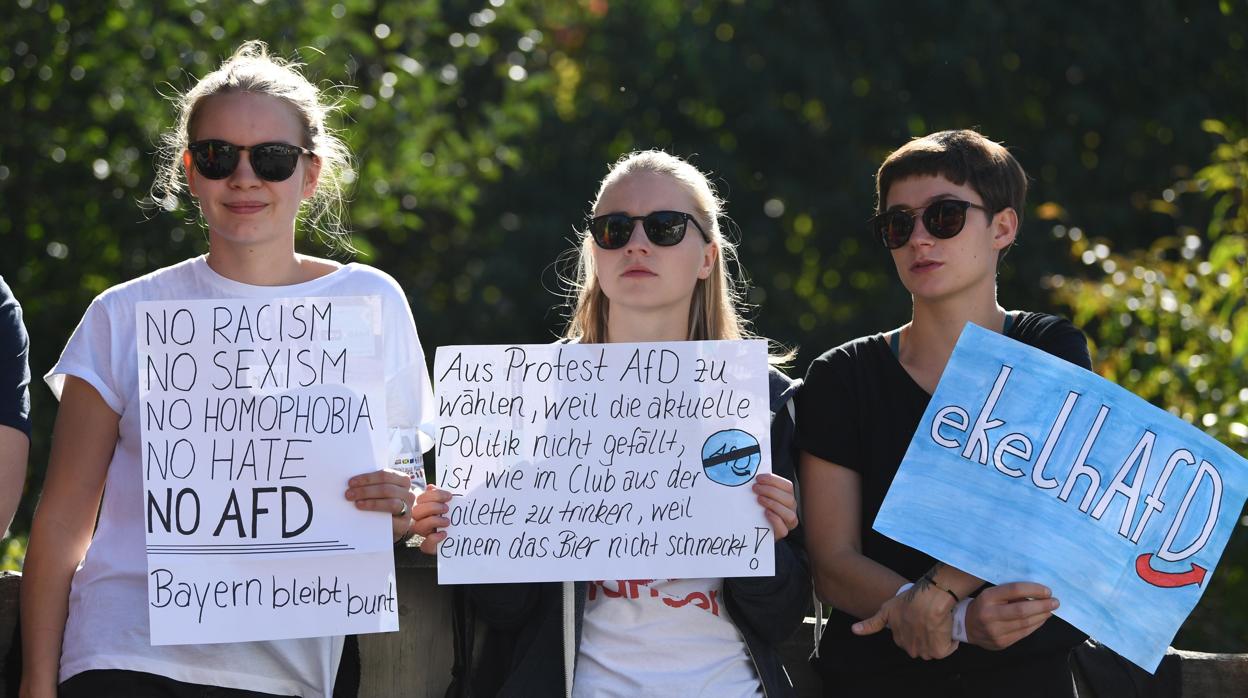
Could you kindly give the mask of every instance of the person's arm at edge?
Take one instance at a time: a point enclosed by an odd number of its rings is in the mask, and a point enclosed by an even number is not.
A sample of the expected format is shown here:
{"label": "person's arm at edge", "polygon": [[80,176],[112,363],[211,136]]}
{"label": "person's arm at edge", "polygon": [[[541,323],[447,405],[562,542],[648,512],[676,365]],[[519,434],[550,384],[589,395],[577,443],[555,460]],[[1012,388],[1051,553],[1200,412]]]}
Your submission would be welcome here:
{"label": "person's arm at edge", "polygon": [[4,537],[19,504],[24,487],[30,443],[26,434],[10,426],[0,425],[0,538]]}
{"label": "person's arm at edge", "polygon": [[20,696],[27,698],[56,695],[61,645],[68,612],[68,597],[73,576],[90,543],[109,466],[119,433],[119,417],[89,383],[67,375],[54,429],[48,468],[41,497],[35,513],[25,562],[21,598],[23,669]]}

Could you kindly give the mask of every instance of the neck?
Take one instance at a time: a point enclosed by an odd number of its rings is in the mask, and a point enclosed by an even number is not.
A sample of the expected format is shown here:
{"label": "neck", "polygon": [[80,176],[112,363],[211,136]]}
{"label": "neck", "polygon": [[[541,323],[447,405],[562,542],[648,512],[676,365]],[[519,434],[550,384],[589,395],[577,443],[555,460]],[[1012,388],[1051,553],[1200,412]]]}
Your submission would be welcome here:
{"label": "neck", "polygon": [[252,245],[239,245],[216,239],[210,234],[210,251],[207,257],[207,264],[218,274],[234,281],[257,286],[277,286],[290,285],[309,280],[308,270],[293,249],[293,234],[288,245],[282,241]]}
{"label": "neck", "polygon": [[938,301],[926,301],[915,299],[912,320],[906,331],[905,341],[911,351],[917,350],[926,355],[943,357],[946,361],[951,354],[966,323],[970,322],[995,332],[1002,332],[1006,312],[996,301],[995,294],[969,303],[964,299],[954,299]]}
{"label": "neck", "polygon": [[644,342],[683,341],[688,339],[688,305],[683,308],[641,311],[613,306],[609,310],[606,342]]}

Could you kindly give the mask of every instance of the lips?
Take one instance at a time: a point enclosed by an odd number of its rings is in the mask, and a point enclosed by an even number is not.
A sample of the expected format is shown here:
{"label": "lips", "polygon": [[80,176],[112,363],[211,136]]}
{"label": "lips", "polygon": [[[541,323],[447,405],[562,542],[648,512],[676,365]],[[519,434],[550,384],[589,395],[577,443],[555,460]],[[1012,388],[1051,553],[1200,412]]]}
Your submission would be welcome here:
{"label": "lips", "polygon": [[224,203],[223,206],[232,213],[245,215],[259,212],[267,206],[264,202],[252,201],[241,201],[237,202],[232,202]]}
{"label": "lips", "polygon": [[909,269],[913,272],[924,272],[931,271],[943,266],[943,263],[933,260],[924,259],[915,261]]}
{"label": "lips", "polygon": [[625,269],[625,271],[620,275],[627,278],[640,278],[658,276],[654,272],[643,266],[635,265]]}

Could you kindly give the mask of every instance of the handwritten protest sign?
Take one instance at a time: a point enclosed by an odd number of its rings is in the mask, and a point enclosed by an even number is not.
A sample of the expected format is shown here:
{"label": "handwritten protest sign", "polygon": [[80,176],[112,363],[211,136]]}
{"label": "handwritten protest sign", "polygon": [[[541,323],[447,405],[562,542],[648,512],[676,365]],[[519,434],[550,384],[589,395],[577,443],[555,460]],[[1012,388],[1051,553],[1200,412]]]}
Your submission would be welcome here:
{"label": "handwritten protest sign", "polygon": [[450,506],[448,537],[439,547],[439,583],[459,583],[746,576],[774,573],[774,536],[749,485],[759,472],[770,472],[768,379],[765,341],[710,341],[640,344],[552,345],[439,347],[434,361],[440,428],[435,447],[440,486],[455,494]]}
{"label": "handwritten protest sign", "polygon": [[343,495],[348,477],[383,465],[386,454],[386,423],[380,298],[358,297],[143,302],[137,305],[138,360],[151,639],[155,645],[261,640],[397,630],[395,587],[389,515],[359,512]]}
{"label": "handwritten protest sign", "polygon": [[1004,336],[967,324],[873,525],[881,533],[991,582],[1034,581],[1048,585],[1062,604],[1056,614],[1143,668],[1154,671],[1176,632],[1202,595],[1242,509],[1248,489],[1248,462],[1190,425],[1092,373]]}

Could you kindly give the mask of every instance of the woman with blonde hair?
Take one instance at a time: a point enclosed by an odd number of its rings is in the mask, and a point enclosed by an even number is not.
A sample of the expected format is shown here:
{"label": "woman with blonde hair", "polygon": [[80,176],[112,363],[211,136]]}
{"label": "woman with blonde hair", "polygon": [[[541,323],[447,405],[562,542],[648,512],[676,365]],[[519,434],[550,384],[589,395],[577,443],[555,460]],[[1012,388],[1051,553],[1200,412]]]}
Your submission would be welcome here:
{"label": "woman with blonde hair", "polygon": [[[381,304],[387,423],[392,438],[416,443],[416,428],[432,408],[423,355],[404,293],[390,277],[368,266],[335,262],[295,253],[296,221],[303,210],[305,223],[334,239],[345,239],[336,213],[342,203],[339,185],[349,165],[345,145],[328,130],[321,93],[292,65],[269,55],[264,44],[250,41],[180,98],[178,124],[166,138],[162,175],[153,188],[153,198],[171,210],[184,187],[196,201],[208,232],[209,252],[108,289],[93,301],[46,380],[60,400],[44,490],[33,521],[22,591],[23,661],[21,696],[285,696],[324,697],[332,694],[344,638],[330,637],[201,645],[151,645],[148,618],[148,575],[145,546],[136,310],[138,302],[208,299],[276,299],[286,297],[378,296]],[[360,509],[390,515],[394,540],[408,532],[413,496],[408,475],[359,462],[365,473],[346,482],[346,497]]]}
{"label": "woman with blonde hair", "polygon": [[[770,696],[793,694],[776,649],[801,623],[809,599],[808,573],[801,547],[793,482],[792,420],[786,407],[798,384],[773,368],[770,375],[773,474],[759,475],[753,489],[775,536],[775,575],[760,577],[475,585],[467,594],[489,630],[481,656],[469,668],[473,690],[478,695],[529,696],[665,695]],[[682,159],[660,151],[630,153],[614,164],[600,185],[579,249],[571,316],[564,339],[584,343],[741,339],[753,337],[738,311],[740,284],[729,274],[735,248],[721,231],[722,203],[704,174]],[[447,534],[450,493],[431,486],[416,499],[414,531],[426,537],[421,549],[432,554]],[[725,602],[711,609],[663,603],[663,599],[683,599],[693,592],[719,595]],[[619,593],[635,584],[649,587],[650,593]]]}

